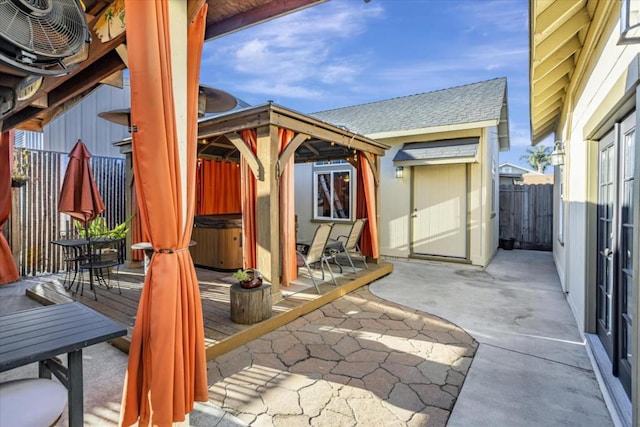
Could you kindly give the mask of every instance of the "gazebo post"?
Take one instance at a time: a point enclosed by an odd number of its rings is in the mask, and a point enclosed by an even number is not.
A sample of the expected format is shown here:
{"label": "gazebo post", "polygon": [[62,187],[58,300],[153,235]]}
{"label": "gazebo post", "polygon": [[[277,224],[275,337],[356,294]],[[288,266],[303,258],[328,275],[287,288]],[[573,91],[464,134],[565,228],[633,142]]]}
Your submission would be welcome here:
{"label": "gazebo post", "polygon": [[256,192],[257,197],[256,212],[256,249],[257,267],[265,278],[272,286],[272,299],[275,303],[282,299],[280,287],[280,241],[279,232],[280,228],[279,207],[279,194],[278,177],[276,168],[278,157],[278,127],[273,125],[257,128],[257,154],[258,162],[263,172],[262,179],[257,179]]}

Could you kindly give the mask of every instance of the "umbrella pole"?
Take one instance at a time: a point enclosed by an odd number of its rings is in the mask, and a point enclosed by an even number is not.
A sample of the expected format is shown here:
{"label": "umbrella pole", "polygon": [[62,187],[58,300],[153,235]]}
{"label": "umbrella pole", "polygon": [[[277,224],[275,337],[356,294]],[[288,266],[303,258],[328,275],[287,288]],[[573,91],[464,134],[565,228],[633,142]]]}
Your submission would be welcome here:
{"label": "umbrella pole", "polygon": [[84,224],[85,232],[85,236],[88,242],[88,243],[87,247],[88,251],[89,273],[90,279],[90,290],[94,291],[94,295],[95,293],[93,281],[93,265],[94,257],[92,252],[91,241],[89,232],[88,221],[85,221]]}

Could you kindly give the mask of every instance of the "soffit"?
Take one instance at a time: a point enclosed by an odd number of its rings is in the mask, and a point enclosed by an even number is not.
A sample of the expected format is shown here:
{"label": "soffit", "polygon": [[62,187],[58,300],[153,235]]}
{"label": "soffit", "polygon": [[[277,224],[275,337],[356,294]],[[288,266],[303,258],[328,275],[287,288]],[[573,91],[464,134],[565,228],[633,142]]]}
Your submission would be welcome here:
{"label": "soffit", "polygon": [[534,144],[556,129],[562,110],[569,85],[573,76],[591,24],[597,0],[531,0],[530,7],[530,89],[531,131]]}

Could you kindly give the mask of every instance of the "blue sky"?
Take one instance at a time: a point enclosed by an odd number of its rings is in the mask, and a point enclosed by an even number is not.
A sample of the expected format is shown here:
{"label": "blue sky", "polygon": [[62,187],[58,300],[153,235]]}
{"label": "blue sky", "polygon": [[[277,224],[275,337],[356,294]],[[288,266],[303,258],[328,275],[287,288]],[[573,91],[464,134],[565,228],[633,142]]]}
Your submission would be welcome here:
{"label": "blue sky", "polygon": [[524,0],[371,0],[368,4],[361,0],[331,0],[325,3],[207,42],[202,57],[201,82],[227,91],[252,105],[272,100],[281,105],[304,113],[308,113],[420,93],[506,76],[508,81],[511,151],[502,153],[500,161],[526,165],[520,158],[530,143],[528,73],[528,2]]}

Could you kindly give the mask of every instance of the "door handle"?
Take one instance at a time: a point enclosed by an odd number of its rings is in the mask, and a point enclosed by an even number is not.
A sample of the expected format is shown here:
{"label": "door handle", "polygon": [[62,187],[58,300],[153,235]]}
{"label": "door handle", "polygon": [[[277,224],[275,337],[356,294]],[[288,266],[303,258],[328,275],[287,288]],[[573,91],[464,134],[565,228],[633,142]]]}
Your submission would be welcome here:
{"label": "door handle", "polygon": [[609,248],[604,248],[603,253],[603,255],[608,257],[608,256],[612,254],[612,250]]}

